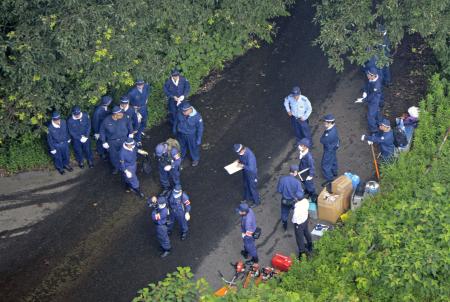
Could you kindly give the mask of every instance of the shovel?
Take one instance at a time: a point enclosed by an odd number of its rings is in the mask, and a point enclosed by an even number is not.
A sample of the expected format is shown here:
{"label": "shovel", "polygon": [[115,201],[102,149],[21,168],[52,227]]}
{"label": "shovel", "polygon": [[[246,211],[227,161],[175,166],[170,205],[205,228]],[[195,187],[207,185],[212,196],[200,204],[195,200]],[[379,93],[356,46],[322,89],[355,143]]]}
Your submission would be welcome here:
{"label": "shovel", "polygon": [[380,180],[380,176],[378,166],[377,159],[375,153],[373,144],[369,145],[371,146],[372,155],[373,157],[373,161],[375,168],[377,178],[378,182]]}

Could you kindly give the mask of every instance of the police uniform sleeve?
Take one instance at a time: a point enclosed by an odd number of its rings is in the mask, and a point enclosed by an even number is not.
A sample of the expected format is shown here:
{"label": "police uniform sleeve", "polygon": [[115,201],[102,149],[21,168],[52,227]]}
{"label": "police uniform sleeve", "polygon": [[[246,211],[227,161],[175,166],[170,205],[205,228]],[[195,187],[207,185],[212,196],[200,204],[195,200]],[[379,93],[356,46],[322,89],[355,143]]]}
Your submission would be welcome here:
{"label": "police uniform sleeve", "polygon": [[[67,121],[67,126],[69,134],[74,140],[79,140],[81,138],[81,134],[77,133],[74,128],[73,124],[71,120],[73,118],[69,118]],[[59,128],[62,129],[62,128],[63,127]]]}
{"label": "police uniform sleeve", "polygon": [[314,177],[315,175],[314,159],[313,158],[311,154],[310,155],[308,158],[309,170],[309,176]]}
{"label": "police uniform sleeve", "polygon": [[170,83],[171,79],[169,78],[165,83],[163,87],[164,92],[168,98],[173,98],[173,95],[170,90]]}
{"label": "police uniform sleeve", "polygon": [[198,117],[196,133],[196,141],[197,145],[200,145],[201,143],[204,129],[204,125],[202,117],[199,113],[198,116]]}
{"label": "police uniform sleeve", "polygon": [[189,95],[190,91],[190,85],[189,81],[185,78],[184,79],[184,84],[183,95],[185,96],[185,100]]}
{"label": "police uniform sleeve", "polygon": [[189,197],[186,193],[183,192],[182,198],[182,202],[183,202],[185,208],[185,212],[190,212],[191,210],[191,205]]}
{"label": "police uniform sleeve", "polygon": [[83,113],[83,116],[86,116],[86,123],[84,135],[85,137],[89,137],[91,130],[91,123],[90,118],[87,112]]}
{"label": "police uniform sleeve", "polygon": [[100,127],[99,132],[100,136],[100,140],[104,143],[106,142],[106,130],[105,130],[107,118],[105,118],[101,124]]}
{"label": "police uniform sleeve", "polygon": [[382,136],[376,135],[370,135],[368,136],[367,137],[367,141],[371,141],[375,143],[380,143],[384,141],[384,136],[380,135]]}
{"label": "police uniform sleeve", "polygon": [[53,136],[51,131],[50,130],[50,125],[48,130],[47,137],[47,142],[51,152],[51,150],[55,150],[56,148],[55,149],[55,144]]}

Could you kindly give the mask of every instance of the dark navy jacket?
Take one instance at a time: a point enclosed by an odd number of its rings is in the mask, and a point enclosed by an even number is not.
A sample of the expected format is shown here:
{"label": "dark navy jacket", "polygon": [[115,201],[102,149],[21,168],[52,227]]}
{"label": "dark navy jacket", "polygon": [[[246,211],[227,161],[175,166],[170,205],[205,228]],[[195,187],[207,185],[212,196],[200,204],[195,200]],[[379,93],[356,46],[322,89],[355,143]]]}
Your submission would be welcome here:
{"label": "dark navy jacket", "polygon": [[277,192],[281,193],[283,198],[291,200],[294,199],[301,200],[304,196],[304,192],[301,183],[298,178],[292,175],[288,175],[286,176],[282,176],[279,181],[278,184],[277,188]]}
{"label": "dark navy jacket", "polygon": [[167,225],[168,220],[169,216],[169,209],[168,211],[167,205],[165,208],[161,209],[155,209],[152,213],[152,220],[154,223],[155,224],[160,226]]}
{"label": "dark navy jacket", "polygon": [[101,124],[106,117],[111,114],[111,111],[109,110],[107,106],[103,106],[99,105],[101,106],[97,106],[93,114],[92,121],[92,126],[94,133],[95,134],[99,134]]}
{"label": "dark navy jacket", "polygon": [[179,76],[178,86],[176,86],[173,82],[171,77],[166,81],[163,88],[164,92],[168,98],[179,97],[184,94],[186,100],[190,92],[190,85],[187,79],[182,76]]}
{"label": "dark navy jacket", "polygon": [[394,136],[392,130],[388,131],[389,132],[380,131],[373,135],[367,136],[367,140],[378,144],[380,148],[381,154],[382,157],[386,159],[392,156],[394,153],[395,146],[394,145]]}
{"label": "dark navy jacket", "polygon": [[378,104],[383,97],[382,86],[382,80],[380,75],[378,75],[378,79],[375,81],[367,81],[367,82],[363,91],[367,93],[367,97],[363,100],[366,102],[370,105],[374,104]]}
{"label": "dark navy jacket", "polygon": [[60,128],[55,128],[51,122],[50,123],[48,127],[47,141],[49,146],[50,150],[54,150],[58,147],[60,147],[68,143],[69,139],[69,135],[67,127],[66,121],[61,119],[60,122]]}
{"label": "dark navy jacket", "polygon": [[171,193],[168,199],[168,202],[170,207],[173,211],[181,209],[185,210],[183,211],[186,212],[190,212],[191,209],[189,197],[185,192],[182,192],[182,194],[180,197],[176,198],[174,197],[173,193]]}
{"label": "dark navy jacket", "polygon": [[177,114],[173,127],[175,133],[181,133],[187,135],[195,135],[197,144],[200,144],[201,142],[204,129],[203,121],[201,116],[196,110],[194,116],[187,116],[183,115],[181,109]]}
{"label": "dark navy jacket", "polygon": [[133,130],[137,130],[139,127],[139,123],[137,115],[134,108],[131,106],[130,105],[126,111],[122,109],[122,110],[124,114],[124,118],[127,118],[130,122]]}
{"label": "dark navy jacket", "polygon": [[67,122],[68,128],[68,130],[71,136],[74,140],[80,140],[82,135],[88,138],[89,138],[90,134],[91,126],[91,122],[87,113],[88,112],[82,112],[82,116],[81,118],[77,120],[73,118],[73,116],[70,117]]}
{"label": "dark navy jacket", "polygon": [[132,133],[133,129],[129,121],[125,116],[119,120],[114,121],[111,114],[110,116],[106,117],[102,123],[100,129],[100,141],[105,142],[112,140],[123,139],[123,140],[127,138],[128,134]]}
{"label": "dark navy jacket", "polygon": [[311,152],[308,151],[308,152],[304,157],[300,159],[299,167],[299,171],[305,170],[305,169],[309,168],[309,176],[314,177],[315,175],[314,161],[312,155],[311,156]]}
{"label": "dark navy jacket", "polygon": [[324,147],[324,151],[330,151],[337,150],[339,146],[339,139],[338,132],[336,126],[333,126],[332,128],[325,130],[320,139],[321,145],[322,143]]}
{"label": "dark navy jacket", "polygon": [[256,158],[253,152],[247,147],[245,147],[245,152],[243,155],[239,155],[239,162],[244,165],[244,171],[249,172],[253,172],[251,173],[257,174],[257,165]]}
{"label": "dark navy jacket", "polygon": [[148,98],[151,92],[151,87],[149,84],[145,83],[143,88],[142,93],[140,92],[136,86],[131,89],[128,94],[128,98],[130,99],[130,105],[133,106],[145,107],[147,103]]}
{"label": "dark navy jacket", "polygon": [[252,209],[249,209],[249,211],[245,216],[241,216],[241,232],[246,234],[244,235],[247,236],[252,237],[252,233],[255,232],[257,226],[256,223],[256,219],[254,213]]}
{"label": "dark navy jacket", "polygon": [[136,168],[137,151],[135,147],[131,151],[122,146],[121,150],[120,151],[120,161],[121,171],[124,171],[128,168],[130,172],[135,172]]}

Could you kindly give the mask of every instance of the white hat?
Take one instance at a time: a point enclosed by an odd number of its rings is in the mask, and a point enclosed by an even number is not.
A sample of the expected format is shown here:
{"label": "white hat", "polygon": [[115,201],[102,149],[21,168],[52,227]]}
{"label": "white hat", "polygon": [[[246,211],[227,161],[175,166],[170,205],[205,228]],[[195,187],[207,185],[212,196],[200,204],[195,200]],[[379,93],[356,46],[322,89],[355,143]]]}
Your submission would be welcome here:
{"label": "white hat", "polygon": [[420,117],[419,116],[419,108],[415,106],[411,106],[413,107],[408,108],[408,113],[411,117],[416,118]]}

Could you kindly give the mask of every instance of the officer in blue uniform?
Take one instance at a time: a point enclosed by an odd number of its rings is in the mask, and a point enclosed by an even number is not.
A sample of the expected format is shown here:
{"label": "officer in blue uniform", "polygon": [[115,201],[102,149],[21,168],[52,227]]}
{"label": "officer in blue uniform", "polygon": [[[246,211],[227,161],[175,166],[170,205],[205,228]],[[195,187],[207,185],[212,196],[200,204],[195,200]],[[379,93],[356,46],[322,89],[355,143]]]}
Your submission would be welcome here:
{"label": "officer in blue uniform", "polygon": [[100,127],[100,139],[104,148],[108,150],[111,163],[113,167],[113,174],[117,174],[120,169],[120,151],[124,142],[127,138],[133,131],[131,124],[128,119],[124,117],[124,114],[120,107],[116,106],[112,110],[112,114],[104,119]]}
{"label": "officer in blue uniform", "polygon": [[109,96],[103,96],[101,99],[101,104],[95,108],[92,119],[92,126],[94,133],[94,137],[96,141],[96,150],[99,156],[105,160],[107,160],[107,150],[103,148],[102,143],[100,139],[100,127],[104,119],[111,114],[111,112],[108,107],[112,103],[112,98]]}
{"label": "officer in blue uniform", "polygon": [[249,148],[244,146],[241,144],[234,144],[233,148],[235,152],[239,154],[238,164],[243,168],[243,179],[244,187],[243,202],[253,201],[252,207],[260,204],[259,194],[257,190],[257,165],[256,158],[253,152]]}
{"label": "officer in blue uniform", "polygon": [[253,235],[257,227],[255,215],[252,209],[245,203],[241,203],[239,207],[236,210],[241,217],[241,234],[243,241],[244,248],[240,253],[246,258],[251,257],[251,259],[245,262],[248,264],[258,263],[259,259],[258,258],[255,242]]}
{"label": "officer in blue uniform", "polygon": [[331,114],[326,114],[323,118],[325,130],[320,139],[320,141],[323,146],[323,154],[321,164],[322,172],[324,177],[326,181],[323,185],[334,180],[334,179],[338,174],[338,168],[336,152],[339,147],[340,142],[338,133],[337,129],[335,125],[335,117]]}
{"label": "officer in blue uniform", "polygon": [[358,98],[355,103],[360,103],[365,102],[368,106],[367,118],[369,131],[373,133],[377,132],[378,130],[377,124],[380,119],[381,115],[380,111],[380,107],[382,107],[383,97],[381,80],[379,78],[377,69],[372,67],[367,73],[368,82],[365,86],[362,98]]}
{"label": "officer in blue uniform", "polygon": [[307,138],[312,142],[312,137],[308,119],[312,111],[311,103],[307,97],[303,95],[301,95],[301,91],[299,87],[293,87],[290,95],[285,98],[284,102],[284,106],[290,119],[295,132],[297,143],[303,138]]}
{"label": "officer in blue uniform", "polygon": [[304,191],[308,194],[312,202],[317,202],[317,195],[314,184],[313,179],[315,175],[314,159],[313,159],[312,155],[309,151],[311,144],[308,139],[304,138],[299,143],[298,150],[299,148],[299,159],[300,159],[298,171],[299,176],[302,183],[304,187]]}
{"label": "officer in blue uniform", "polygon": [[76,159],[80,168],[84,168],[84,156],[88,163],[89,168],[93,168],[93,158],[90,141],[91,122],[89,116],[87,112],[82,112],[79,106],[74,106],[72,109],[72,116],[68,119],[67,124],[69,133],[71,137],[73,147]]}
{"label": "officer in blue uniform", "polygon": [[153,197],[151,202],[156,202],[157,206],[152,213],[152,220],[156,226],[156,236],[159,242],[162,252],[160,255],[161,258],[165,258],[170,254],[171,250],[171,245],[168,233],[168,229],[167,225],[169,221],[169,210],[167,206],[167,200],[163,195],[158,197]]}
{"label": "officer in blue uniform", "polygon": [[169,150],[168,144],[164,142],[157,145],[155,149],[155,154],[157,158],[159,175],[160,179],[160,183],[163,189],[163,195],[169,191],[172,186],[181,185],[180,171],[181,161],[181,156],[180,152],[177,148],[173,147]]}
{"label": "officer in blue uniform", "polygon": [[380,123],[379,130],[377,133],[370,135],[362,135],[361,139],[362,141],[367,140],[368,144],[371,145],[374,143],[378,144],[381,154],[381,161],[387,163],[391,161],[393,157],[395,148],[394,143],[394,136],[390,126],[390,121],[384,118]]}
{"label": "officer in blue uniform", "polygon": [[189,95],[190,91],[190,85],[188,81],[185,77],[181,76],[178,69],[173,69],[171,73],[171,77],[166,81],[163,87],[164,92],[168,99],[168,105],[169,121],[172,125],[175,121],[179,105],[181,105],[184,100],[186,100]]}
{"label": "officer in blue uniform", "polygon": [[130,122],[133,130],[132,132],[132,136],[134,139],[134,136],[137,132],[139,128],[139,124],[138,119],[136,112],[134,108],[130,106],[129,102],[130,102],[127,96],[122,96],[120,100],[120,107],[121,109],[124,114],[124,118],[127,118]]}
{"label": "officer in blue uniform", "polygon": [[182,241],[187,238],[188,228],[188,222],[190,219],[190,211],[191,209],[189,197],[182,189],[180,185],[175,185],[174,188],[168,198],[169,208],[171,212],[170,221],[168,225],[168,229],[169,235],[171,234],[176,220],[180,226],[181,230],[181,237],[180,237]]}
{"label": "officer in blue uniform", "polygon": [[280,178],[277,187],[277,192],[282,195],[281,204],[281,219],[283,227],[286,232],[287,229],[287,221],[291,210],[294,206],[296,201],[304,198],[304,192],[301,183],[297,176],[298,170],[298,165],[290,165],[290,174]]}
{"label": "officer in blue uniform", "polygon": [[50,152],[54,161],[54,165],[60,174],[65,174],[64,169],[70,172],[73,170],[69,163],[70,157],[69,145],[70,140],[66,122],[65,120],[62,120],[60,114],[55,111],[52,114],[52,119],[48,127],[47,140]]}
{"label": "officer in blue uniform", "polygon": [[141,117],[141,121],[139,124],[139,128],[135,138],[137,142],[140,142],[141,135],[142,135],[146,127],[148,118],[148,99],[151,93],[151,86],[142,79],[138,79],[135,83],[135,87],[132,88],[128,93],[128,97],[130,101],[130,105],[136,109],[138,114],[139,113]]}
{"label": "officer in blue uniform", "polygon": [[192,166],[194,167],[198,165],[200,157],[200,146],[202,141],[202,137],[204,129],[202,117],[189,102],[186,101],[181,104],[181,110],[178,111],[176,119],[173,125],[173,134],[177,136],[178,141],[180,142],[181,154],[183,160],[186,156],[187,151],[188,149],[192,160]]}
{"label": "officer in blue uniform", "polygon": [[[137,150],[135,147],[135,141],[131,138],[127,138],[122,147],[120,151],[120,169],[123,174],[123,178],[125,181],[127,187],[126,190],[128,191],[130,190],[143,199],[144,195],[140,190],[139,181],[136,174],[137,170]],[[141,150],[140,152],[146,152]]]}

